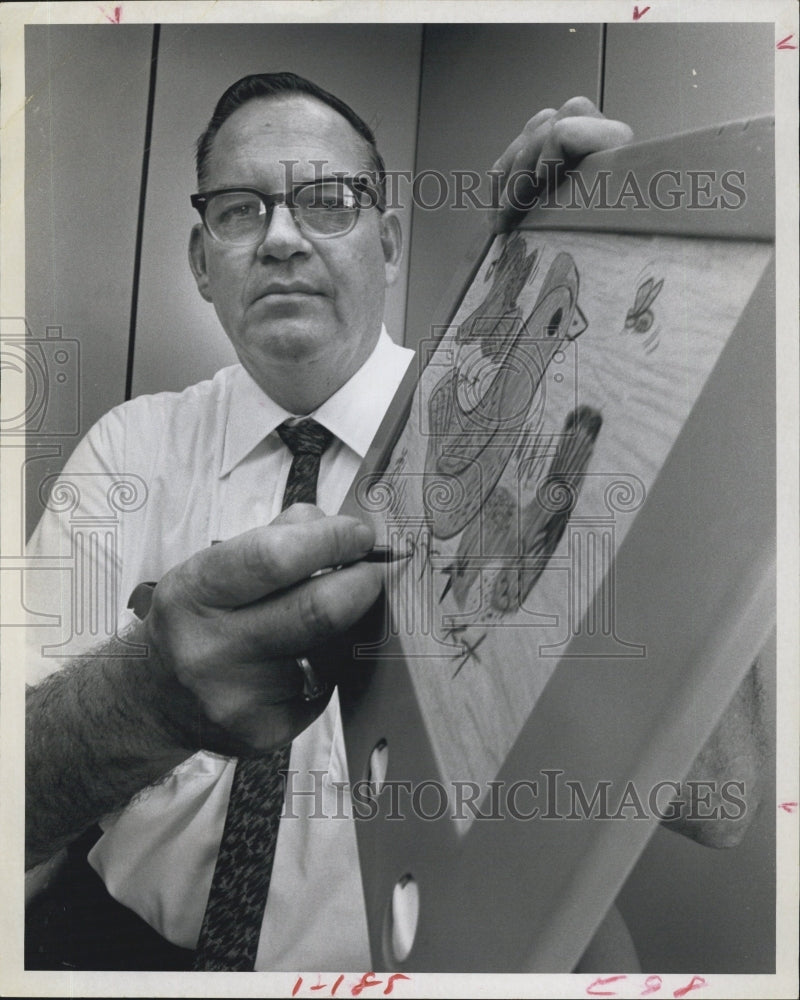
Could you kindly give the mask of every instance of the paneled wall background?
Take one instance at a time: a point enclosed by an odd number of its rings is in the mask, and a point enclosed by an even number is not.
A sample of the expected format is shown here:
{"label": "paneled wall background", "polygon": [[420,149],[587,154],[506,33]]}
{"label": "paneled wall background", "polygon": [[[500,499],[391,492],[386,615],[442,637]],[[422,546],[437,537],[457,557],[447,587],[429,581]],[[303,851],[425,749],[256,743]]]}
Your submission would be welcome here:
{"label": "paneled wall background", "polygon": [[42,512],[37,487],[48,475],[59,471],[81,435],[110,407],[124,400],[134,294],[140,189],[150,78],[152,27],[128,26],[116,33],[105,26],[64,26],[41,28],[26,28],[26,162],[25,211],[26,317],[33,336],[51,340],[61,339],[69,357],[66,367],[67,380],[56,386],[54,370],[49,386],[30,386],[34,394],[49,392],[46,404],[52,415],[46,426],[77,431],[74,435],[52,438],[53,447],[36,449],[48,457],[40,458],[29,448],[26,505],[28,535]]}
{"label": "paneled wall background", "polygon": [[[581,93],[600,103],[607,115],[629,121],[640,139],[773,111],[772,28],[770,24],[634,25],[439,24],[427,25],[172,25],[161,26],[34,26],[26,31],[26,226],[27,320],[35,338],[54,327],[80,350],[78,391],[53,392],[48,405],[64,409],[64,426],[77,408],[81,432],[127,395],[181,389],[235,360],[211,307],[198,296],[185,258],[189,230],[195,219],[187,197],[194,188],[193,147],[221,91],[242,74],[267,69],[293,69],[342,96],[373,126],[390,169],[484,172],[535,111]],[[713,852],[659,829],[632,874],[619,899],[647,970],[769,972],[774,962],[774,805],[771,775],[765,775],[766,799],[745,845],[731,852]],[[404,273],[387,300],[386,323],[394,338],[416,347],[443,306],[452,275],[487,232],[481,210],[411,207],[409,185],[399,185],[406,250]],[[29,532],[41,513],[38,484],[61,466],[79,438],[53,434],[42,459],[29,458],[26,506]],[[769,676],[774,676],[774,644],[764,654]],[[434,187],[422,190],[427,202],[435,201]],[[768,710],[774,713],[774,688],[771,684]]]}

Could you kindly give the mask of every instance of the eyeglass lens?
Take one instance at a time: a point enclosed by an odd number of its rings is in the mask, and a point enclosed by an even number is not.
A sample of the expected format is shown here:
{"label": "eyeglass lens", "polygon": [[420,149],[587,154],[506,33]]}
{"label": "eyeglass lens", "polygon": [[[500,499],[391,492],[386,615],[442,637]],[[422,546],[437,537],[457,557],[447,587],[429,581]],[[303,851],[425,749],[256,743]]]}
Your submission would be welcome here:
{"label": "eyeglass lens", "polygon": [[[353,191],[344,183],[332,181],[306,185],[294,192],[286,201],[294,219],[301,229],[310,234],[323,237],[345,234],[355,223],[359,210],[358,201]],[[271,199],[267,202],[256,193],[244,191],[230,191],[215,195],[209,200],[205,211],[206,223],[213,236],[223,242],[232,245],[246,245],[255,242],[262,237],[270,222],[276,202]]]}

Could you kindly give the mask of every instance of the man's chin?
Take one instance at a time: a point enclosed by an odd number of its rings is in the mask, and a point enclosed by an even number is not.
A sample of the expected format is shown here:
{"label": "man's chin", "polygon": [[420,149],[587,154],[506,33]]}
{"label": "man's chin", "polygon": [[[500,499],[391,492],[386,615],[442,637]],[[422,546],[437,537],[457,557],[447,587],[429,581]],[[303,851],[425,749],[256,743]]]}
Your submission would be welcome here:
{"label": "man's chin", "polygon": [[245,350],[254,363],[271,367],[284,366],[308,365],[326,359],[329,355],[331,346],[337,342],[335,331],[289,320],[273,322],[248,334]]}

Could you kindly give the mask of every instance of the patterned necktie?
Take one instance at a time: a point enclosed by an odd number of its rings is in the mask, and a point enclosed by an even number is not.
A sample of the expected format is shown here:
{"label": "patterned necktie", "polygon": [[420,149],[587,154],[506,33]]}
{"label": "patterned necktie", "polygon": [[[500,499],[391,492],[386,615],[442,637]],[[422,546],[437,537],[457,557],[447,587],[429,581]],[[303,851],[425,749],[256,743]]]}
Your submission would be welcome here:
{"label": "patterned necktie", "polygon": [[[264,757],[237,760],[225,824],[194,962],[194,969],[205,971],[253,971],[273,864],[284,793],[284,776],[289,763],[290,744]],[[332,440],[332,433],[312,420],[307,419],[297,423],[278,426],[277,432],[293,456],[283,499],[283,509],[297,502],[314,503],[321,456]]]}

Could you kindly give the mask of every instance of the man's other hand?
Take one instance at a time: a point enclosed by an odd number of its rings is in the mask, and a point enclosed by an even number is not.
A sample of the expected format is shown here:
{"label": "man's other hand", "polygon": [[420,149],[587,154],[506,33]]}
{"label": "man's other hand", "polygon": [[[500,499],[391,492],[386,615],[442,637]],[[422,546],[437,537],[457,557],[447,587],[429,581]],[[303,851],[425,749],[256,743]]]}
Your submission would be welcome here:
{"label": "man's other hand", "polygon": [[306,654],[321,677],[332,677],[336,667],[331,661],[335,638],[363,617],[379,596],[382,584],[381,567],[357,562],[375,543],[372,528],[349,516],[326,517],[316,507],[295,504],[273,522],[201,551],[166,574],[154,590],[152,606],[143,625],[157,665],[193,694],[214,735],[206,749],[240,755],[248,750],[264,752],[289,742],[321,713],[329,699],[304,700],[304,678],[296,659]]}
{"label": "man's other hand", "polygon": [[512,228],[548,187],[557,181],[563,168],[576,164],[578,160],[591,153],[624,145],[630,142],[633,136],[631,128],[622,122],[607,119],[590,100],[584,97],[574,97],[557,109],[548,108],[540,111],[527,122],[522,131],[493,165],[492,170],[501,174],[501,193],[498,210],[492,217],[492,226],[497,233]]}

